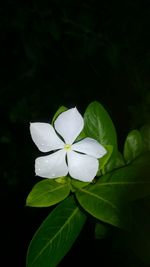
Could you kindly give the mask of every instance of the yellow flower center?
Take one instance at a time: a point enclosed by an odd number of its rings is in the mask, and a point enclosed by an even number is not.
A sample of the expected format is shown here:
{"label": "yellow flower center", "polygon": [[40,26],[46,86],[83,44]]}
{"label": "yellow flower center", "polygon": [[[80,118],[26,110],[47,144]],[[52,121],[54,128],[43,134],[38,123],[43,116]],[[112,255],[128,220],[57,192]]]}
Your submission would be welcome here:
{"label": "yellow flower center", "polygon": [[71,149],[71,145],[69,144],[65,144],[64,148],[66,151],[70,151]]}

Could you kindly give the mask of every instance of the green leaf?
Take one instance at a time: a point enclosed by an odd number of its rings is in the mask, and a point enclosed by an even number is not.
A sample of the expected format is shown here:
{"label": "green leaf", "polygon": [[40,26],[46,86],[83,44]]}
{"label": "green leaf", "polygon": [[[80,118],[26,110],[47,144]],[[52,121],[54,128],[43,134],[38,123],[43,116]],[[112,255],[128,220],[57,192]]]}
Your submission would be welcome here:
{"label": "green leaf", "polygon": [[52,122],[53,125],[54,123],[54,122],[59,115],[63,112],[67,110],[67,107],[63,106],[60,106],[59,109],[58,109],[53,117]]}
{"label": "green leaf", "polygon": [[84,118],[85,122],[85,131],[87,135],[87,136],[91,137],[95,139],[103,145],[112,145],[116,150],[117,144],[117,140],[116,131],[112,121],[109,115],[102,105],[98,102],[94,101],[96,102],[92,102],[87,108],[85,112]]}
{"label": "green leaf", "polygon": [[115,169],[125,166],[125,162],[123,157],[121,153],[118,151],[116,161],[114,166],[114,170]]}
{"label": "green leaf", "polygon": [[108,171],[112,169],[114,164],[117,152],[117,137],[115,128],[111,119],[109,115],[102,105],[99,103],[95,101],[90,104],[87,108],[84,116],[85,126],[84,130],[86,135],[97,140],[100,144],[105,145],[103,146],[108,145],[113,147],[113,152],[107,164],[107,169]]}
{"label": "green leaf", "polygon": [[67,197],[69,195],[70,191],[70,186],[68,180],[67,182],[67,179],[65,183],[59,183],[52,179],[44,179],[36,184],[31,191],[28,196],[26,202],[27,206],[38,207],[46,207],[51,206],[61,201]]}
{"label": "green leaf", "polygon": [[[84,209],[93,216],[98,219],[109,224],[111,224],[120,227],[121,223],[120,221],[119,210],[116,204],[111,201],[109,195],[108,197],[109,192],[107,192],[107,188],[99,188],[97,184],[96,185],[90,186],[87,188],[80,188],[76,193],[77,200],[78,200],[83,209]],[[104,193],[100,191],[105,191]]]}
{"label": "green leaf", "polygon": [[[89,213],[93,216],[102,221],[115,226],[122,228],[127,228],[130,223],[130,217],[127,212],[126,208],[129,202],[150,195],[150,169],[149,165],[147,161],[145,161],[140,164],[138,160],[138,164],[135,163],[131,165],[121,168],[105,175],[99,178],[96,184],[93,185],[91,184],[85,188],[79,188],[77,192],[76,191],[76,196],[81,206]],[[148,155],[149,160],[150,159],[150,155]]]}
{"label": "green leaf", "polygon": [[103,157],[99,159],[99,170],[97,174],[97,176],[100,176],[101,174],[101,169],[103,174],[105,172],[104,168],[112,154],[113,150],[113,146],[109,145],[106,145],[104,146],[107,151],[107,152]]}
{"label": "green leaf", "polygon": [[43,223],[35,234],[31,242],[28,250],[27,259],[27,267],[56,267],[61,260],[69,250],[75,240],[79,234],[85,222],[86,217],[83,212],[79,209],[73,197],[71,196],[58,205],[49,215]]}
{"label": "green leaf", "polygon": [[[149,165],[150,161],[150,151],[147,151],[143,153],[132,162],[131,166],[137,166],[137,168],[141,166],[143,167],[146,166],[146,171],[148,167],[148,173],[150,169],[150,163]],[[143,171],[145,172],[144,169]],[[143,174],[144,176],[144,173]]]}
{"label": "green leaf", "polygon": [[141,137],[142,135],[143,147],[144,151],[148,151],[149,150],[150,152],[150,125],[145,125],[140,129]]}
{"label": "green leaf", "polygon": [[71,179],[72,192],[76,191],[78,188],[82,188],[87,186],[89,183],[90,182],[83,182],[75,179]]}
{"label": "green leaf", "polygon": [[130,163],[131,162],[141,154],[143,149],[143,144],[141,135],[139,131],[137,130],[132,130],[128,135],[125,141],[124,148],[124,157],[127,163]]}

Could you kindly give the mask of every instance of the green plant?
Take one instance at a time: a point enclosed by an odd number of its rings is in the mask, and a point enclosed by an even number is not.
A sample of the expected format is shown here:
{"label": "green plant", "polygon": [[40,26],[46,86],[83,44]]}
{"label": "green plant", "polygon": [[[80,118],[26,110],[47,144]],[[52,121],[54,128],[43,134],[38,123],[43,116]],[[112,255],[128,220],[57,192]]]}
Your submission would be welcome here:
{"label": "green plant", "polygon": [[[123,154],[118,151],[116,130],[108,113],[100,103],[96,102],[92,102],[87,108],[84,115],[84,129],[79,137],[79,141],[83,138],[90,138],[94,139],[102,145],[108,153],[99,159],[99,168],[96,177],[90,182],[81,181],[74,179],[69,175],[53,179],[45,179],[34,186],[27,198],[27,206],[38,207],[48,207],[57,204],[57,205],[45,220],[35,234],[30,244],[27,255],[27,267],[53,267],[57,265],[68,251],[84,226],[86,220],[92,215],[95,219],[95,232],[96,238],[104,238],[107,233],[108,226],[114,226],[120,229],[124,233],[121,237],[143,261],[150,263],[150,256],[149,252],[150,242],[150,230],[149,226],[150,222],[150,207],[149,203],[150,189],[150,168],[149,164],[150,160],[150,126],[144,126],[139,130],[132,130],[128,135],[125,141]],[[56,113],[53,122],[67,108],[61,107]]]}

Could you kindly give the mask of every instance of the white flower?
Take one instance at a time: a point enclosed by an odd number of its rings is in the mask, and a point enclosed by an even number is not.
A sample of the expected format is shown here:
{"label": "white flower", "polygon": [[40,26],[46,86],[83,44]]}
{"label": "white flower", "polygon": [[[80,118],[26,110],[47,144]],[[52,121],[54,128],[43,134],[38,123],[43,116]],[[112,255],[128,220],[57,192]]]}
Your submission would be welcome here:
{"label": "white flower", "polygon": [[47,123],[30,123],[30,129],[31,135],[34,142],[37,146],[40,151],[45,152],[49,152],[54,151],[49,155],[44,156],[36,159],[35,164],[35,172],[38,176],[51,179],[59,177],[65,176],[69,173],[72,178],[77,179],[81,181],[87,182],[91,182],[96,175],[99,165],[98,158],[100,158],[106,154],[106,149],[95,140],[91,138],[86,138],[78,142],[74,143],[74,142],[82,130],[84,126],[84,122],[82,117],[76,108],[72,108],[60,114],[56,120],[55,119],[54,127]]}

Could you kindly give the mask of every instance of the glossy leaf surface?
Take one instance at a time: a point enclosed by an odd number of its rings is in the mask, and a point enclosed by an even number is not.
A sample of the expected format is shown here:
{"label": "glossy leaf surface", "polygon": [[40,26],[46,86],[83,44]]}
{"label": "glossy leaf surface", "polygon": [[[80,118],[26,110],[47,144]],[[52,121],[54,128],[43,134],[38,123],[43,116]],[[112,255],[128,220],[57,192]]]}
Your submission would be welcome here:
{"label": "glossy leaf surface", "polygon": [[71,247],[73,243],[79,234],[84,224],[86,217],[77,206],[75,201],[73,197],[69,197],[61,203],[53,210],[42,224],[38,230],[35,234],[31,242],[28,250],[27,261],[27,267],[54,267],[58,265],[58,264]]}
{"label": "glossy leaf surface", "polygon": [[66,198],[69,194],[70,190],[70,187],[69,182],[66,181],[66,183],[59,183],[57,182],[53,179],[44,179],[36,184],[31,191],[28,196],[26,202],[27,206],[38,207],[46,207],[51,206],[61,201]]}

